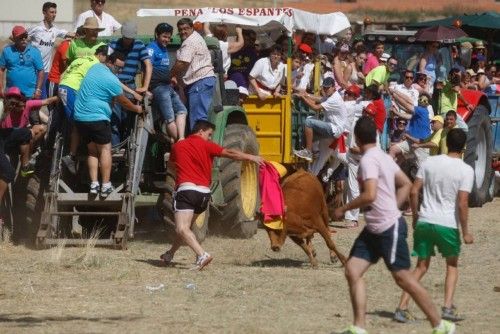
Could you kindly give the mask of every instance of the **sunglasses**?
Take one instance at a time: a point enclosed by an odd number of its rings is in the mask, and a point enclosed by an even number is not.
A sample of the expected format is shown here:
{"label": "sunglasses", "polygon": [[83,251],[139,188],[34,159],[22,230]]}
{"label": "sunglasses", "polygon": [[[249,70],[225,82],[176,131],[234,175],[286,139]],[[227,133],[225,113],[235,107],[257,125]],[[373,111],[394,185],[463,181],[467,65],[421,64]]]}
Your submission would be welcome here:
{"label": "sunglasses", "polygon": [[413,80],[415,78],[412,76],[405,76],[405,79],[409,79]]}
{"label": "sunglasses", "polygon": [[389,66],[393,66],[393,67],[397,66],[397,63],[395,63],[389,62],[388,64]]}
{"label": "sunglasses", "polygon": [[405,125],[406,127],[406,122],[399,122],[396,124],[401,125]]}

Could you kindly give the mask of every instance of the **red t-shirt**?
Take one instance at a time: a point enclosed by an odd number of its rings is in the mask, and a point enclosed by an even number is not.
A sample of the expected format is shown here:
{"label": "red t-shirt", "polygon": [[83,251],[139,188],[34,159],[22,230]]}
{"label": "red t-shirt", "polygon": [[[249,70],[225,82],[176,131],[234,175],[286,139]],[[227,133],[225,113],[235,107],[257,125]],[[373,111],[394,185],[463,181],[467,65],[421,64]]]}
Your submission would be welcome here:
{"label": "red t-shirt", "polygon": [[64,62],[67,58],[67,51],[70,44],[70,40],[63,40],[58,47],[55,53],[52,64],[51,68],[48,75],[48,80],[54,83],[59,84],[61,75],[64,71]]}
{"label": "red t-shirt", "polygon": [[385,107],[384,103],[382,99],[376,99],[378,100],[373,100],[370,104],[374,106],[375,111],[375,115],[369,115],[373,117],[373,118],[378,131],[381,133],[383,132],[385,122],[386,118],[386,114]]}
{"label": "red t-shirt", "polygon": [[213,158],[221,155],[223,147],[211,141],[207,141],[197,135],[191,135],[185,139],[174,144],[171,152],[170,161],[174,163],[176,170],[176,187],[183,183],[188,182],[194,183],[195,185],[209,187],[211,183],[211,178]]}

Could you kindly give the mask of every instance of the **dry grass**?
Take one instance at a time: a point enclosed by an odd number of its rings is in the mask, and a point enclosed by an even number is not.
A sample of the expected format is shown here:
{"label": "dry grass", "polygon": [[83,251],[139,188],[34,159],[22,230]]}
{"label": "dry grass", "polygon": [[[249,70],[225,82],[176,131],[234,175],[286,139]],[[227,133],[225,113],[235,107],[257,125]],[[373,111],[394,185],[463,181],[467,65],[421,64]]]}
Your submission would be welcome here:
{"label": "dry grass", "polygon": [[[179,333],[330,333],[347,325],[352,319],[348,294],[342,268],[329,262],[328,250],[319,236],[313,241],[318,252],[319,270],[312,270],[303,251],[288,240],[281,253],[272,253],[266,234],[261,230],[251,240],[236,240],[212,237],[206,240],[204,247],[215,256],[214,262],[202,272],[188,271],[194,260],[193,252],[183,247],[176,256],[174,267],[163,267],[157,258],[166,248],[161,226],[150,226],[138,230],[137,239],[129,244],[129,251],[120,251],[96,247],[62,247],[59,256],[57,248],[39,251],[4,244],[0,246],[0,333],[57,333],[78,332],[101,333]],[[470,215],[475,244],[465,247],[460,263],[460,278],[455,303],[467,319],[459,324],[459,333],[500,333],[498,292],[493,289],[500,286],[499,199],[481,209],[472,209]],[[371,333],[429,333],[430,329],[421,312],[412,304],[412,309],[420,320],[410,325],[397,324],[387,318],[394,309],[400,293],[392,281],[383,264],[379,263],[367,272],[368,296],[368,328]],[[443,274],[443,259],[437,257],[423,282],[438,305],[442,304]],[[359,230],[340,230],[334,238],[342,251],[347,252]],[[155,287],[164,284],[164,289],[150,291],[146,286]],[[59,257],[59,265],[52,263]]]}

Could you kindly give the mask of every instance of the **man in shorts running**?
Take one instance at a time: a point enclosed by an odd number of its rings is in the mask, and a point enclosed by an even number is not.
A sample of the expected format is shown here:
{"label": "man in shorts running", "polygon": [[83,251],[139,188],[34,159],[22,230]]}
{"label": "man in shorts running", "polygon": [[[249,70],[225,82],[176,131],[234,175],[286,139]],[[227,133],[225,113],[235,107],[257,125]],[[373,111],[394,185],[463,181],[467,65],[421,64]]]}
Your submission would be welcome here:
{"label": "man in shorts running", "polygon": [[263,164],[263,159],[259,156],[244,153],[237,150],[222,147],[210,140],[215,129],[215,125],[205,120],[198,120],[195,124],[191,135],[173,145],[169,163],[175,167],[176,176],[175,189],[173,200],[174,215],[177,235],[170,249],[159,257],[167,264],[171,263],[175,253],[184,242],[196,253],[197,258],[194,270],[201,270],[212,261],[213,257],[202,248],[190,228],[197,216],[207,209],[211,195],[210,190],[212,167],[214,157],[222,157],[237,160],[252,161],[259,164]]}
{"label": "man in shorts running", "polygon": [[[467,244],[473,243],[473,238],[468,229],[468,196],[472,189],[474,181],[474,173],[472,168],[462,161],[461,157],[466,141],[467,136],[462,129],[451,129],[448,134],[446,140],[448,148],[448,154],[429,157],[418,171],[410,196],[413,215],[414,241],[414,255],[418,255],[418,261],[412,275],[420,281],[429,268],[431,257],[435,255],[435,246],[446,260],[446,274],[444,291],[444,305],[442,309],[442,318],[454,321],[460,320],[452,301],[458,277],[458,259],[460,252],[460,235],[458,227],[458,221],[461,227],[463,240]],[[401,323],[414,319],[407,309],[410,297],[407,293],[403,293],[398,307],[393,318]],[[418,212],[419,194],[423,187],[423,202]]]}
{"label": "man in shorts running", "polygon": [[396,283],[404,290],[408,292],[426,315],[432,325],[434,334],[449,333],[454,333],[455,327],[453,323],[441,319],[427,291],[409,271],[411,265],[407,241],[407,228],[406,223],[400,212],[399,207],[407,200],[411,186],[411,182],[389,155],[382,151],[376,144],[377,129],[373,119],[368,116],[362,116],[355,125],[354,132],[356,143],[362,154],[359,166],[358,176],[361,192],[360,196],[334,211],[335,218],[341,219],[346,211],[361,207],[365,209],[366,226],[354,243],[344,271],[348,282],[354,315],[354,323],[343,333],[366,334],[366,288],[363,276],[370,266],[382,258]]}

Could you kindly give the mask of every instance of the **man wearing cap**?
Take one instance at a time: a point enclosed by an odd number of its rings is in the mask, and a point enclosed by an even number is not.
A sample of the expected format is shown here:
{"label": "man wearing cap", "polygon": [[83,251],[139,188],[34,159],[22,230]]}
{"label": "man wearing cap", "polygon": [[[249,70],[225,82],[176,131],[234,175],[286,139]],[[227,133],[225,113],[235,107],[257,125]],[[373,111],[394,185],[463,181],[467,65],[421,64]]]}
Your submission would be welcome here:
{"label": "man wearing cap", "polygon": [[216,80],[210,52],[203,38],[198,32],[194,31],[193,22],[190,18],[182,18],[177,22],[177,26],[182,43],[181,47],[177,51],[177,59],[171,70],[171,82],[174,86],[182,82],[188,102],[189,114],[189,125],[191,129],[198,120],[208,120],[208,114],[212,101]]}
{"label": "man wearing cap", "polygon": [[[120,82],[138,93],[144,93],[148,91],[152,72],[152,67],[150,57],[145,45],[142,41],[136,39],[137,35],[137,27],[135,23],[129,21],[124,23],[121,28],[122,38],[115,40],[110,43],[110,53],[117,51],[126,54],[125,65],[117,75]],[[128,133],[128,118],[129,114],[120,105],[116,104],[113,107],[113,112],[111,121],[112,129],[112,145],[116,145],[126,138]],[[142,87],[136,88],[135,78],[137,74],[142,68],[144,71]],[[130,99],[134,98],[131,94],[125,95]]]}
{"label": "man wearing cap", "polygon": [[321,90],[322,98],[318,98],[304,92],[297,95],[312,109],[317,112],[323,112],[323,121],[309,116],[306,120],[304,131],[305,135],[306,147],[301,150],[294,150],[295,155],[308,161],[313,161],[312,153],[313,139],[339,138],[344,132],[348,126],[347,121],[347,114],[346,107],[342,98],[335,88],[335,79],[328,77],[324,79]]}
{"label": "man wearing cap", "polygon": [[431,127],[432,133],[430,136],[423,140],[413,137],[409,134],[404,135],[408,141],[412,142],[412,148],[416,149],[421,148],[429,149],[429,155],[432,156],[439,154],[440,147],[439,147],[443,131],[444,121],[443,117],[440,115],[435,115],[431,120]]}
{"label": "man wearing cap", "polygon": [[[2,105],[4,113],[0,118],[0,136],[3,139],[6,151],[15,151],[19,148],[21,166],[20,173],[23,177],[30,175],[34,172],[33,167],[29,162],[33,146],[36,141],[43,137],[46,131],[46,126],[40,123],[39,108],[48,105],[57,101],[58,97],[52,97],[44,100],[36,99],[27,100],[18,87],[13,86],[8,89],[5,95],[5,99]],[[27,127],[31,124],[31,128]]]}
{"label": "man wearing cap", "polygon": [[67,55],[67,62],[66,66],[70,64],[76,59],[84,57],[94,56],[96,49],[100,46],[105,44],[97,41],[98,33],[104,29],[99,27],[97,19],[93,17],[88,17],[82,27],[84,34],[84,38],[74,40],[70,45]]}
{"label": "man wearing cap", "polygon": [[[393,115],[399,118],[409,120],[408,130],[407,132],[410,137],[415,140],[422,141],[426,140],[430,135],[430,122],[427,107],[430,103],[430,96],[425,93],[421,94],[418,100],[418,105],[414,106],[412,101],[403,93],[389,87],[389,92],[398,105],[400,105],[403,110],[402,112],[393,107],[391,110]],[[389,148],[389,153],[395,160],[401,153],[405,156],[410,153],[415,154],[419,167],[429,154],[429,150],[426,148],[412,146],[413,141],[408,139],[394,145]]]}
{"label": "man wearing cap", "polygon": [[368,86],[375,84],[379,86],[387,85],[390,75],[397,69],[398,61],[394,57],[390,57],[387,61],[388,62],[378,66],[371,70],[366,76],[365,81],[365,85]]}
{"label": "man wearing cap", "polygon": [[376,41],[373,46],[373,51],[368,53],[367,55],[367,59],[363,67],[363,74],[366,76],[371,70],[380,65],[380,58],[384,52],[384,45],[381,41]]}
{"label": "man wearing cap", "polygon": [[91,9],[80,14],[77,19],[75,23],[75,30],[83,24],[89,18],[95,18],[98,25],[103,30],[99,30],[99,36],[109,36],[113,35],[113,33],[121,28],[121,24],[112,16],[104,11],[105,0],[90,0]]}
{"label": "man wearing cap", "polygon": [[298,46],[298,52],[302,54],[304,61],[302,65],[302,75],[297,86],[296,85],[296,90],[301,91],[306,91],[309,86],[311,76],[314,71],[314,62],[312,62],[312,58],[313,52],[312,47],[307,44],[303,43]]}
{"label": "man wearing cap", "polygon": [[49,95],[48,88],[48,74],[51,68],[54,53],[53,51],[56,38],[74,37],[73,33],[68,34],[67,30],[60,29],[53,24],[57,13],[57,4],[53,2],[45,2],[42,7],[42,11],[44,18],[39,24],[28,29],[28,35],[33,46],[39,49],[41,53],[44,66],[45,78],[44,83],[42,86],[42,98],[46,98],[48,96],[52,96],[55,94]]}
{"label": "man wearing cap", "polygon": [[3,85],[5,72],[7,69],[6,83],[6,87],[18,87],[23,95],[28,98],[41,98],[42,86],[44,78],[44,70],[42,58],[40,51],[28,43],[28,34],[25,28],[21,26],[15,26],[12,31],[12,36],[13,44],[5,46],[0,56],[0,95],[5,91]]}

